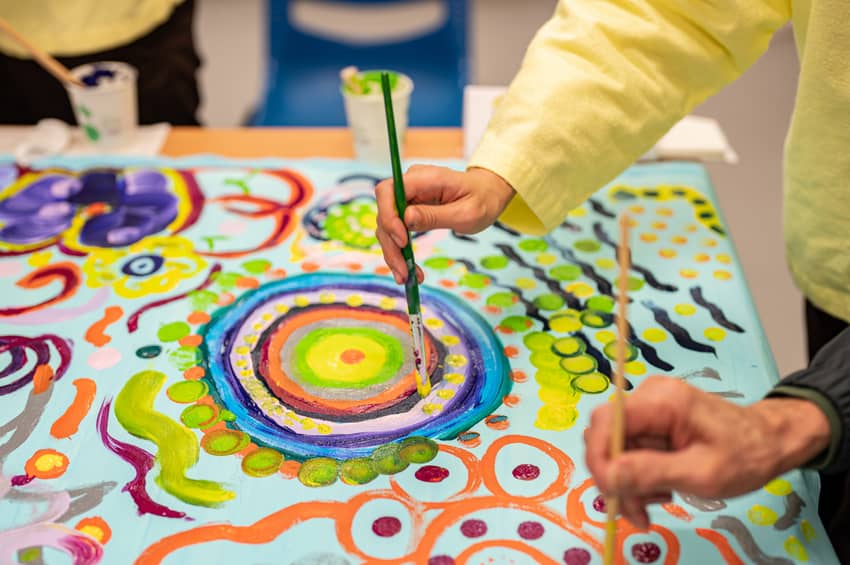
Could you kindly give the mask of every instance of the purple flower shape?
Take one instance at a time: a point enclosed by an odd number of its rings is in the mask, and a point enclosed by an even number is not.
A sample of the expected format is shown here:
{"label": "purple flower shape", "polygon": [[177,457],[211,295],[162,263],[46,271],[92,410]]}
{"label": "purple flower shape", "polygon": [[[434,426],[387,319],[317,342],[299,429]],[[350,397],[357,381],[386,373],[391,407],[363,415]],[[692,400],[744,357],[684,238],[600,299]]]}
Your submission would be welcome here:
{"label": "purple flower shape", "polygon": [[13,244],[26,245],[38,244],[59,235],[70,227],[78,209],[95,203],[106,204],[107,211],[86,221],[79,235],[81,244],[96,247],[117,247],[130,245],[148,236],[162,231],[176,218],[178,201],[176,196],[169,191],[166,177],[156,170],[131,171],[121,174],[108,170],[87,171],[78,177],[56,174],[50,174],[40,177],[29,186],[7,199],[0,201],[0,240]]}

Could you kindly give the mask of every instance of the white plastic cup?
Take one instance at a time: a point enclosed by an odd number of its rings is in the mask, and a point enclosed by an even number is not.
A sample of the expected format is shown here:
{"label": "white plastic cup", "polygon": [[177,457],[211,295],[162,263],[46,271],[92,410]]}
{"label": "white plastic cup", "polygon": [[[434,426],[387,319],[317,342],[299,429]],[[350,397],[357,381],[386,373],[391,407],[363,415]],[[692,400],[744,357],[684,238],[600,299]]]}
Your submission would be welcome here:
{"label": "white plastic cup", "polygon": [[136,89],[137,73],[136,69],[130,65],[120,62],[107,61],[83,65],[70,70],[74,76],[85,83],[85,78],[91,78],[96,71],[107,71],[112,73],[112,77],[101,77],[94,86],[82,86],[68,85],[67,89],[77,121],[86,137],[91,143],[101,146],[117,147],[129,143],[135,135],[138,125],[138,106]]}
{"label": "white plastic cup", "polygon": [[[342,91],[344,102],[346,118],[353,137],[355,157],[361,161],[389,166],[391,160],[383,95],[380,87],[374,88],[367,94],[354,94],[343,86]],[[392,98],[396,129],[400,151],[402,154],[407,129],[410,98],[413,88],[413,81],[405,74],[397,73],[398,79],[392,91]]]}

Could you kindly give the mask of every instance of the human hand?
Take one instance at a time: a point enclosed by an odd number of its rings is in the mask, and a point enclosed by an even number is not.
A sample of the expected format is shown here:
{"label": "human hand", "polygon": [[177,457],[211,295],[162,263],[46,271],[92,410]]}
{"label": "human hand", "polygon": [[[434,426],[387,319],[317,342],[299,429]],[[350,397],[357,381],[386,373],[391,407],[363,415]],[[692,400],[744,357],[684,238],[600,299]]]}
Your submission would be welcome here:
{"label": "human hand", "polygon": [[626,434],[626,449],[616,460],[610,457],[609,451],[613,406],[607,404],[596,409],[591,418],[591,425],[585,430],[586,462],[602,494],[620,496],[623,516],[641,529],[649,526],[646,504],[670,499],[673,490],[706,498],[723,498],[743,494],[759,488],[781,473],[804,464],[825,449],[829,443],[830,429],[826,415],[812,402],[794,398],[769,398],[748,406],[740,406],[671,378],[651,377],[624,400],[624,419]]}
{"label": "human hand", "polygon": [[[380,243],[385,261],[391,270],[397,283],[404,283],[407,278],[407,267],[400,250],[407,242],[407,232],[405,226],[412,231],[426,231],[434,229],[445,228],[468,234],[480,231],[494,223],[514,195],[514,190],[505,180],[487,169],[475,168],[462,172],[443,167],[423,165],[414,165],[404,174],[404,183],[408,203],[403,224],[399,217],[395,204],[392,179],[387,179],[375,186],[378,211],[376,235]],[[422,271],[417,268],[417,275],[421,283],[424,278]]]}

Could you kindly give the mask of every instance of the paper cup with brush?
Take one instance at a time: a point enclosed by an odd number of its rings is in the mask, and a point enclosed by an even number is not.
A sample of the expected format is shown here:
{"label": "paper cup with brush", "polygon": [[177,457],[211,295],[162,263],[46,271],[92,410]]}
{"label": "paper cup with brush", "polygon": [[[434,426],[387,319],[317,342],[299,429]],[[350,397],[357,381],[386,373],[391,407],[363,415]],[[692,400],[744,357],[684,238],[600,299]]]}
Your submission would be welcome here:
{"label": "paper cup with brush", "polygon": [[130,142],[135,134],[138,125],[136,84],[137,72],[135,68],[125,63],[107,61],[84,65],[71,70],[71,74],[78,79],[81,85],[71,84],[66,85],[77,122],[88,140],[97,145],[116,147]]}
{"label": "paper cup with brush", "polygon": [[[385,165],[390,162],[389,140],[387,134],[381,85],[381,70],[360,71],[355,67],[347,67],[340,72],[342,83],[341,90],[344,102],[346,118],[353,137],[355,155],[357,159],[366,162]],[[389,72],[397,133],[400,145],[403,147],[408,121],[408,112],[413,83],[408,76],[395,72]]]}

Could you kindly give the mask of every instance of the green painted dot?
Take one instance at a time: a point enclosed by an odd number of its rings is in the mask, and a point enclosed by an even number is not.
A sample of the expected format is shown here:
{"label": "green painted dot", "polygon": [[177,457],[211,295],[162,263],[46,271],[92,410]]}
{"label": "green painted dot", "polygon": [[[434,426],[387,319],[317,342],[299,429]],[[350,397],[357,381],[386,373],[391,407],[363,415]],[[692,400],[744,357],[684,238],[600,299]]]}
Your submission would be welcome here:
{"label": "green painted dot", "polygon": [[198,349],[194,347],[180,347],[170,353],[169,356],[170,361],[180,370],[184,371],[197,365],[199,361]]}
{"label": "green painted dot", "polygon": [[264,447],[263,446],[243,457],[241,466],[244,473],[253,477],[267,477],[277,472],[283,462],[284,458],[281,453],[273,449]]}
{"label": "green painted dot", "polygon": [[508,258],[503,256],[489,256],[482,258],[481,263],[483,267],[488,269],[497,270],[505,268],[509,263]]}
{"label": "green painted dot", "polygon": [[536,297],[533,301],[534,305],[541,309],[541,310],[552,311],[561,309],[565,304],[564,299],[559,295],[552,293],[548,293]]}
{"label": "green painted dot", "polygon": [[380,446],[373,451],[371,458],[375,466],[379,473],[388,475],[395,474],[402,471],[408,467],[409,463],[402,459],[400,452],[400,445],[393,443]]}
{"label": "green painted dot", "polygon": [[606,313],[612,313],[614,306],[614,300],[612,297],[605,295],[597,295],[588,299],[586,305],[588,309]]}
{"label": "green painted dot", "polygon": [[439,450],[438,445],[431,439],[419,436],[413,436],[402,441],[400,445],[400,456],[402,460],[409,463],[422,464],[427,463],[435,458]]}
{"label": "green painted dot", "polygon": [[530,361],[532,365],[540,369],[547,368],[554,369],[559,367],[561,358],[550,350],[544,350],[542,351],[533,351],[530,356]]}
{"label": "green painted dot", "polygon": [[612,315],[603,312],[599,312],[592,310],[586,310],[581,313],[580,318],[581,322],[586,326],[596,328],[603,328],[612,324],[613,320]]}
{"label": "green painted dot", "polygon": [[309,487],[321,487],[330,485],[336,482],[339,472],[339,465],[336,460],[329,458],[315,458],[304,461],[300,467],[298,473],[298,478],[301,483]]}
{"label": "green painted dot", "polygon": [[554,337],[545,332],[530,332],[523,337],[523,343],[529,350],[536,351],[545,351],[549,349],[554,341]]}
{"label": "green painted dot", "polygon": [[486,300],[486,304],[492,306],[503,307],[509,307],[518,302],[518,298],[516,294],[509,292],[500,292],[490,295]]}
{"label": "green painted dot", "polygon": [[89,124],[84,124],[83,126],[86,136],[92,141],[97,141],[100,137],[100,133],[98,129],[93,126]]}
{"label": "green painted dot", "polygon": [[243,277],[242,274],[234,272],[220,272],[214,279],[217,286],[226,291],[235,288],[237,281]]}
{"label": "green painted dot", "polygon": [[499,325],[501,328],[516,332],[525,332],[533,326],[533,323],[531,319],[525,316],[509,316],[501,321]]}
{"label": "green painted dot", "polygon": [[236,420],[236,415],[230,411],[225,409],[221,409],[219,414],[219,418],[224,421],[228,422],[232,422]]}
{"label": "green painted dot", "polygon": [[[610,360],[617,360],[617,341],[613,341],[606,344],[603,348],[603,352]],[[626,362],[632,361],[636,359],[639,351],[631,344],[626,343]]]}
{"label": "green painted dot", "polygon": [[638,291],[644,286],[645,282],[643,279],[635,277],[628,277],[627,282],[627,289],[630,291]]}
{"label": "green painted dot", "polygon": [[550,269],[549,274],[551,277],[559,281],[572,281],[577,279],[581,274],[581,270],[578,266],[572,265],[560,265]]}
{"label": "green painted dot", "polygon": [[580,338],[571,336],[558,339],[552,345],[551,349],[556,354],[563,357],[570,357],[582,354],[586,349],[586,342]]}
{"label": "green painted dot", "polygon": [[183,410],[180,416],[180,420],[188,427],[193,428],[202,428],[210,426],[217,421],[218,412],[216,408],[212,406],[204,404],[196,404],[187,407]]}
{"label": "green painted dot", "polygon": [[372,460],[368,458],[356,458],[342,462],[339,468],[339,477],[345,483],[351,485],[361,485],[369,483],[376,478],[379,474]]}
{"label": "green painted dot", "polygon": [[241,431],[228,429],[212,430],[205,434],[200,443],[202,448],[208,453],[215,456],[228,456],[239,452],[246,448],[250,443],[250,437]]}
{"label": "green painted dot", "polygon": [[525,239],[519,242],[518,245],[521,250],[529,252],[542,252],[547,250],[549,246],[547,242],[542,239],[536,238],[534,239]]}
{"label": "green painted dot", "polygon": [[158,345],[150,345],[141,347],[136,350],[136,356],[140,358],[147,359],[158,357],[162,352],[162,347]]}
{"label": "green painted dot", "polygon": [[204,311],[208,309],[216,303],[218,299],[218,295],[210,290],[197,290],[189,293],[188,296],[192,309],[198,311]]}
{"label": "green painted dot", "polygon": [[566,373],[562,369],[559,368],[555,369],[540,369],[535,374],[535,380],[541,387],[545,387],[559,389],[566,389],[570,387],[572,376]]}
{"label": "green painted dot", "polygon": [[604,374],[597,372],[591,372],[591,373],[580,375],[574,378],[571,383],[574,389],[581,393],[592,394],[598,394],[604,392],[608,388],[610,381]]}
{"label": "green painted dot", "polygon": [[186,322],[178,321],[161,326],[157,334],[159,339],[164,342],[171,342],[176,341],[188,335],[191,331],[190,327]]}
{"label": "green painted dot", "polygon": [[490,278],[486,275],[475,273],[467,273],[461,277],[459,284],[470,288],[479,289],[484,288],[490,284]]}
{"label": "green painted dot", "polygon": [[573,243],[574,248],[580,251],[585,252],[594,252],[598,251],[602,247],[599,241],[591,239],[584,239],[577,241]]}
{"label": "green painted dot", "polygon": [[423,264],[427,267],[433,269],[438,270],[442,270],[446,269],[450,267],[454,264],[454,260],[446,257],[432,257],[425,260]]}
{"label": "green painted dot", "polygon": [[271,262],[267,260],[263,259],[254,259],[242,263],[242,268],[248,273],[252,275],[259,275],[265,273],[271,266]]}
{"label": "green painted dot", "polygon": [[43,556],[41,547],[31,547],[19,551],[18,556],[18,560],[22,563],[29,563],[38,561],[39,563],[43,562],[42,558]]}
{"label": "green painted dot", "polygon": [[573,374],[586,374],[596,371],[597,367],[597,363],[595,358],[589,355],[583,354],[577,356],[562,358],[560,360],[560,366],[566,371]]}
{"label": "green painted dot", "polygon": [[167,396],[174,402],[187,404],[194,402],[208,393],[208,388],[207,384],[199,380],[193,381],[187,380],[172,384],[166,391]]}

